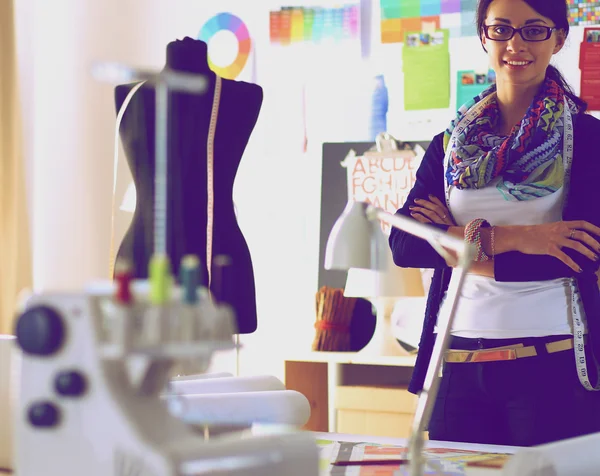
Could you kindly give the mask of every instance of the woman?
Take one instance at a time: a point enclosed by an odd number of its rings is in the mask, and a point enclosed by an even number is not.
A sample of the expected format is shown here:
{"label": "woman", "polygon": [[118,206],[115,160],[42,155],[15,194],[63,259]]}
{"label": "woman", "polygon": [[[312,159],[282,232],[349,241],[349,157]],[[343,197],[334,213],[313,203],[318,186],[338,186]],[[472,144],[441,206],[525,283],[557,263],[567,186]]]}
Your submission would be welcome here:
{"label": "woman", "polygon": [[[418,170],[416,182],[403,208],[398,213],[432,225],[475,244],[478,258],[465,278],[438,394],[428,431],[431,439],[505,445],[529,446],[600,431],[600,397],[597,365],[600,360],[600,296],[596,279],[600,249],[600,156],[596,146],[600,131],[600,121],[585,113],[586,104],[574,94],[558,71],[548,63],[563,46],[569,31],[566,0],[480,0],[477,13],[478,32],[496,75],[496,84],[462,107],[446,132],[434,138]],[[397,266],[434,268],[419,353],[409,390],[420,392],[435,340],[436,322],[448,317],[450,303],[456,292],[459,273],[452,273],[452,263],[447,263],[424,241],[394,228],[389,241]]]}

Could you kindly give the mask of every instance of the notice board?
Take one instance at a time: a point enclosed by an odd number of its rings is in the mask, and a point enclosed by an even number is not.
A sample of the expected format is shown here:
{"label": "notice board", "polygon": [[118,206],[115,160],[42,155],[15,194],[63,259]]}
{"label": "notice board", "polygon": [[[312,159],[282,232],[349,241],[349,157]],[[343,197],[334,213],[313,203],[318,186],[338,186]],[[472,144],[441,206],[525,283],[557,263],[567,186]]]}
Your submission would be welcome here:
{"label": "notice board", "polygon": [[355,199],[371,203],[392,213],[402,206],[412,186],[420,161],[430,142],[426,141],[412,142],[396,142],[396,146],[399,151],[411,151],[413,159],[409,160],[402,154],[393,160],[384,153],[370,154],[375,148],[375,142],[365,142],[324,143],[322,151],[322,169],[318,287],[327,286],[344,289],[347,272],[339,270],[328,270],[324,269],[325,248],[329,234],[335,222],[344,209],[349,199]]}

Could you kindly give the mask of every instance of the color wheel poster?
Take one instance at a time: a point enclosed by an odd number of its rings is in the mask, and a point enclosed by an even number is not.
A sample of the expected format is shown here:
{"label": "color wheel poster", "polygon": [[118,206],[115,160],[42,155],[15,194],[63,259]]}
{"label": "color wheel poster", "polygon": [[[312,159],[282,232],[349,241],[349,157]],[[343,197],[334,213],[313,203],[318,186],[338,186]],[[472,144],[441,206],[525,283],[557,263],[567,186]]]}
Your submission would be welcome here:
{"label": "color wheel poster", "polygon": [[210,68],[223,78],[256,83],[255,61],[257,45],[268,43],[268,13],[259,13],[251,3],[246,0],[221,0],[217,2],[208,2],[193,0],[178,0],[176,7],[166,4],[160,4],[154,14],[157,18],[157,23],[153,38],[149,41],[157,43],[157,47],[163,51],[168,42],[186,37],[204,41],[208,47],[208,60]]}
{"label": "color wheel poster", "polygon": [[[196,38],[201,40],[209,45],[209,65],[214,72],[225,79],[236,79],[247,66],[252,48],[252,39],[248,27],[240,17],[232,13],[226,12],[221,12],[208,19],[202,26]],[[236,49],[237,51],[229,60],[219,61],[218,57],[222,55],[224,56],[228,54],[225,49]],[[229,34],[229,38],[222,36],[221,43],[218,36],[222,33]],[[232,47],[231,42],[238,44]]]}

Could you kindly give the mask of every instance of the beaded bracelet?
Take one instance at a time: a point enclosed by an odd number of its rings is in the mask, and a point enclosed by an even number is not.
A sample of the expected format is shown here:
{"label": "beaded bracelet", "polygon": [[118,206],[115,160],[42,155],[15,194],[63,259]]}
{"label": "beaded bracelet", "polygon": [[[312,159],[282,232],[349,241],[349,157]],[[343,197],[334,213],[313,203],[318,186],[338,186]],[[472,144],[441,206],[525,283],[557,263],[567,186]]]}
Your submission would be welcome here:
{"label": "beaded bracelet", "polygon": [[490,260],[490,256],[486,254],[482,247],[480,230],[483,226],[483,228],[490,227],[490,223],[483,219],[479,218],[471,221],[465,226],[464,237],[466,242],[469,243],[474,244],[476,248],[476,252],[475,261],[485,261]]}

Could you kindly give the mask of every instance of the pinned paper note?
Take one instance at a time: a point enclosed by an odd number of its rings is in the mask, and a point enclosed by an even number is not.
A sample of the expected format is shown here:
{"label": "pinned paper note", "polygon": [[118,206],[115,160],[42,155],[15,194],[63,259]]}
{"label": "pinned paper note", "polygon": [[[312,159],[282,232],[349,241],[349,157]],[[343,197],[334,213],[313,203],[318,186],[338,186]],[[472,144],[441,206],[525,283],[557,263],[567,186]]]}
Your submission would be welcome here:
{"label": "pinned paper note", "polygon": [[461,70],[457,72],[456,106],[457,109],[478,95],[483,91],[495,83],[496,79],[495,72],[491,69],[487,71]]}
{"label": "pinned paper note", "polygon": [[424,31],[417,31],[407,32],[403,52],[404,88],[404,98],[405,110],[421,110],[447,108],[450,106],[450,71],[449,34],[448,30],[436,29],[431,33]]}
{"label": "pinned paper note", "polygon": [[600,27],[591,27],[584,30],[584,40],[580,46],[579,65],[581,72],[580,95],[582,99],[588,103],[589,110],[596,111],[600,111],[600,89],[598,85],[600,84]]}

